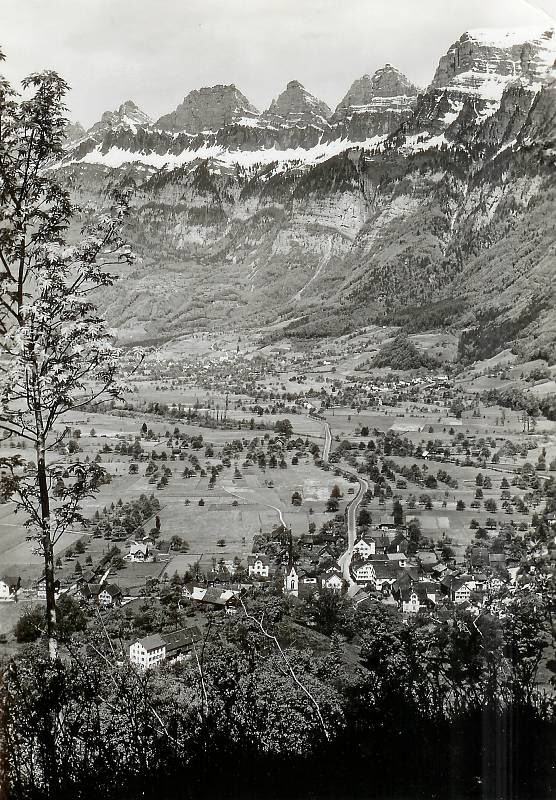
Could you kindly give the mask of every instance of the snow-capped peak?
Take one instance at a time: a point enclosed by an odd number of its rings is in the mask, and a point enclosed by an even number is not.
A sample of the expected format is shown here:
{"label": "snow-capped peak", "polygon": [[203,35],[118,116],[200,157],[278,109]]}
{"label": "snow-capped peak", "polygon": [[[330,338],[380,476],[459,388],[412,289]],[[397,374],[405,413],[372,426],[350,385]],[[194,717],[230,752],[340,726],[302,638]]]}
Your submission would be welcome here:
{"label": "snow-capped peak", "polygon": [[135,133],[138,126],[143,127],[152,124],[151,118],[144,112],[131,100],[127,100],[119,106],[117,110],[104,112],[100,121],[91,126],[88,132],[96,132],[105,129],[115,129],[121,127],[125,127],[130,129]]}
{"label": "snow-capped peak", "polygon": [[519,27],[514,29],[497,28],[477,29],[469,29],[464,35],[486,46],[501,48],[506,48],[511,47],[529,42],[537,42],[543,39],[550,40],[553,36],[553,29],[544,29],[537,27]]}
{"label": "snow-capped peak", "polygon": [[512,81],[520,80],[531,85],[547,82],[549,71],[556,58],[556,36],[554,28],[544,30],[537,28],[521,28],[512,30],[492,29],[467,31],[449,49],[446,55],[442,56],[430,88],[450,88],[488,101],[499,102],[506,86]]}

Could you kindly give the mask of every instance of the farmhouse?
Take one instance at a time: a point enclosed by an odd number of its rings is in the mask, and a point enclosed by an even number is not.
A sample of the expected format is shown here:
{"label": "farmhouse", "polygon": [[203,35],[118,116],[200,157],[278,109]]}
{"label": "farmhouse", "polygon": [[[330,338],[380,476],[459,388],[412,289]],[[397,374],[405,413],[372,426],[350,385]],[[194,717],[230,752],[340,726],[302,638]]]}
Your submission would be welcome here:
{"label": "farmhouse", "polygon": [[102,587],[98,594],[98,601],[100,605],[107,607],[121,605],[122,591],[116,584],[109,584]]}
{"label": "farmhouse", "polygon": [[198,627],[184,628],[175,631],[154,634],[135,641],[129,647],[129,661],[142,669],[146,669],[155,666],[165,660],[180,660],[189,654],[197,642],[201,640],[202,634]]}
{"label": "farmhouse", "polygon": [[375,582],[375,588],[385,594],[391,591],[391,588],[402,573],[399,567],[396,563],[388,562],[389,563],[379,562],[374,562]]}
{"label": "farmhouse", "polygon": [[214,610],[224,609],[227,613],[232,614],[236,612],[238,602],[239,590],[223,589],[219,587],[206,587],[193,584],[186,584],[183,589],[183,594],[193,602]]}
{"label": "farmhouse", "polygon": [[194,626],[190,628],[184,628],[168,633],[163,633],[162,636],[165,642],[165,658],[177,660],[182,658],[189,654],[193,649],[196,643],[202,639],[201,631],[198,627]]}
{"label": "farmhouse", "polygon": [[78,595],[82,600],[87,601],[96,602],[98,601],[98,597],[103,588],[103,584],[99,583],[83,583],[78,590]]}
{"label": "farmhouse", "polygon": [[154,634],[136,641],[129,646],[129,658],[131,662],[143,669],[150,668],[162,662],[166,656],[165,648],[167,644],[160,634]]}
{"label": "farmhouse", "polygon": [[387,547],[386,550],[387,553],[397,553],[405,551],[410,542],[408,537],[401,531],[396,534],[391,542]]}

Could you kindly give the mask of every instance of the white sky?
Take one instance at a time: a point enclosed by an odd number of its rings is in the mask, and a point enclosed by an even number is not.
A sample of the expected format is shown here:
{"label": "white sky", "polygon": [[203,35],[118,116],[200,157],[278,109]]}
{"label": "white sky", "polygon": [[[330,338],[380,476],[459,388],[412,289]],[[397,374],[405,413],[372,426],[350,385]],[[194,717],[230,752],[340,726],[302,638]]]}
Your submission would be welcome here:
{"label": "white sky", "polygon": [[534,26],[550,26],[556,17],[556,0],[341,0],[0,0],[0,44],[8,59],[0,69],[14,82],[35,69],[55,69],[73,86],[68,102],[72,118],[88,126],[98,119],[104,110],[114,108],[129,98],[154,118],[173,110],[191,89],[222,83],[233,83],[262,111],[290,80],[295,78],[334,108],[354,79],[389,62],[421,87],[429,84],[440,57],[467,28]]}

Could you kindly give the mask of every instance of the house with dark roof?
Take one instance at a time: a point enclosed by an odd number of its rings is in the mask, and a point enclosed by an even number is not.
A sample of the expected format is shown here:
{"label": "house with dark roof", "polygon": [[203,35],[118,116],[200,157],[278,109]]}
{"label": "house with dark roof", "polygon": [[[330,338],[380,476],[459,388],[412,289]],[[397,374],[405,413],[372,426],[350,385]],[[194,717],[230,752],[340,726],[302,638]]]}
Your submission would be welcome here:
{"label": "house with dark roof", "polygon": [[207,572],[206,580],[209,585],[222,584],[230,584],[233,580],[231,573],[226,569],[219,570],[211,570]]}
{"label": "house with dark roof", "polygon": [[164,661],[166,655],[165,651],[166,643],[162,636],[157,633],[137,640],[129,646],[129,656],[130,662],[142,669],[146,669],[154,666]]}
{"label": "house with dark roof", "polygon": [[197,625],[189,628],[183,628],[175,631],[162,633],[162,637],[165,642],[165,655],[166,659],[177,659],[190,653],[193,649],[197,642],[201,641],[203,635]]}
{"label": "house with dark roof", "polygon": [[79,586],[77,593],[79,598],[85,601],[90,602],[98,602],[98,597],[103,588],[104,585],[100,583],[84,583]]}
{"label": "house with dark roof", "polygon": [[358,556],[362,559],[366,559],[370,556],[376,554],[376,544],[374,538],[367,536],[363,536],[356,541],[353,547],[353,553],[356,557]]}
{"label": "house with dark roof", "polygon": [[385,532],[391,531],[392,532],[396,531],[398,527],[391,515],[381,515],[380,519],[376,527],[379,530]]}
{"label": "house with dark roof", "polygon": [[423,583],[415,583],[409,587],[400,589],[398,595],[398,601],[403,613],[417,613],[433,605],[433,603],[428,596],[426,588]]}
{"label": "house with dark roof", "polygon": [[142,669],[150,668],[170,659],[176,660],[184,657],[192,651],[196,643],[202,639],[202,634],[197,626],[172,631],[153,634],[134,641],[129,645],[129,661]]}
{"label": "house with dark roof", "polygon": [[386,551],[388,553],[393,553],[402,552],[406,551],[409,544],[409,538],[402,532],[397,532],[389,545],[387,546]]}
{"label": "house with dark roof", "polygon": [[443,578],[440,583],[440,587],[443,594],[447,596],[453,603],[460,604],[469,601],[471,595],[470,580],[454,575],[450,575]]}
{"label": "house with dark roof", "polygon": [[207,587],[196,584],[187,584],[183,587],[182,594],[193,602],[213,610],[223,610],[230,614],[235,613],[239,604],[239,600],[240,590],[225,588],[218,586]]}
{"label": "house with dark roof", "polygon": [[320,576],[321,585],[323,589],[327,589],[339,593],[342,591],[343,585],[343,578],[342,573],[336,565],[323,572]]}
{"label": "house with dark roof", "polygon": [[98,594],[98,600],[99,604],[106,607],[117,606],[121,605],[122,593],[120,587],[115,584],[106,584],[108,585],[103,585]]}
{"label": "house with dark roof", "polygon": [[390,546],[393,540],[392,536],[384,533],[372,536],[375,542],[376,552],[381,553],[386,552]]}
{"label": "house with dark roof", "polygon": [[377,562],[373,564],[375,575],[375,579],[374,584],[376,589],[384,593],[389,593],[393,586],[400,576],[404,574],[396,562],[391,562],[385,563],[383,562]]}

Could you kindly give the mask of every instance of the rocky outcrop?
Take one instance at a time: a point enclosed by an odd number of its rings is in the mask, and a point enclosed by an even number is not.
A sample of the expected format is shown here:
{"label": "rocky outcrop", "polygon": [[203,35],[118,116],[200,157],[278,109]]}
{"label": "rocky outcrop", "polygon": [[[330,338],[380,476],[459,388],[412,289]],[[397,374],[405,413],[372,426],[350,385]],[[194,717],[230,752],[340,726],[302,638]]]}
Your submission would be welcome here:
{"label": "rocky outcrop", "polygon": [[104,112],[100,120],[88,129],[88,133],[93,134],[118,128],[126,128],[134,132],[140,127],[148,126],[152,124],[151,118],[144,112],[132,101],[128,100],[121,105],[117,110]]}
{"label": "rocky outcrop", "polygon": [[71,122],[71,121],[66,124],[65,128],[66,138],[68,145],[74,143],[83,138],[86,134],[85,128],[78,122]]}
{"label": "rocky outcrop", "polygon": [[[465,143],[480,139],[488,146],[491,142],[508,142],[521,125],[535,96],[549,79],[551,66],[556,57],[556,35],[554,29],[544,31],[524,31],[469,31],[462,35],[441,58],[432,82],[427,91],[419,97],[413,114],[404,123],[400,132],[407,141],[436,139],[435,143],[438,147],[442,141]],[[506,128],[508,134],[500,140],[500,125]],[[481,135],[477,129],[484,123]],[[492,130],[493,124],[498,129],[495,134]],[[490,126],[486,121],[493,116]]]}
{"label": "rocky outcrop", "polygon": [[446,55],[442,56],[431,84],[432,89],[449,87],[494,101],[500,100],[503,90],[509,82],[520,78],[529,82],[546,81],[547,71],[556,57],[556,38],[554,28],[542,32],[523,29],[518,31],[472,30],[465,33],[449,49]]}
{"label": "rocky outcrop", "polygon": [[370,105],[378,98],[383,98],[389,100],[400,97],[415,98],[418,93],[418,88],[413,84],[400,72],[388,63],[382,68],[376,71],[372,76],[364,75],[353,83],[348,91],[335,110],[334,119],[341,118],[357,109]]}
{"label": "rocky outcrop", "polygon": [[343,138],[356,142],[363,142],[373,137],[387,135],[395,131],[403,121],[409,118],[419,90],[400,72],[388,63],[371,76],[365,75],[355,81],[337,107],[331,120],[332,129],[328,135],[330,139]]}
{"label": "rocky outcrop", "polygon": [[165,130],[174,132],[183,131],[193,134],[200,133],[204,131],[215,131],[229,125],[237,123],[243,119],[256,120],[259,114],[257,110],[237,88],[234,84],[207,87],[191,91],[171,114],[164,115],[157,120],[156,127]]}
{"label": "rocky outcrop", "polygon": [[286,89],[274,100],[262,116],[263,120],[281,125],[315,125],[324,127],[333,113],[326,104],[308,92],[299,81],[293,80],[287,84]]}

